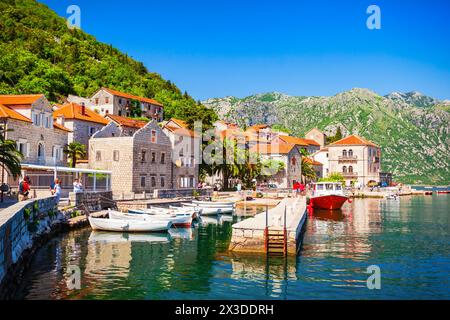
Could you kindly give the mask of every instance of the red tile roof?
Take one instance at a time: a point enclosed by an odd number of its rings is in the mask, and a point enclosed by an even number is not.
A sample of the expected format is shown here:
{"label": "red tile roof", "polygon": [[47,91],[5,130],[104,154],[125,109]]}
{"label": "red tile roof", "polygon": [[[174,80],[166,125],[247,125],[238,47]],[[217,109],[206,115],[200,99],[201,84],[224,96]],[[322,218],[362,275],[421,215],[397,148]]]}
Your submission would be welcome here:
{"label": "red tile roof", "polygon": [[294,144],[284,143],[282,144],[258,144],[254,146],[250,149],[250,152],[254,152],[262,154],[287,154],[291,152],[291,151],[295,146]]}
{"label": "red tile roof", "polygon": [[7,106],[29,106],[44,96],[43,94],[37,94],[35,95],[0,95],[0,104]]}
{"label": "red tile roof", "polygon": [[140,120],[130,119],[132,118],[122,117],[117,115],[113,115],[110,114],[105,117],[108,118],[115,122],[121,126],[138,129],[140,129],[144,127],[148,124],[148,122]]}
{"label": "red tile roof", "polygon": [[316,146],[320,146],[320,144],[313,140],[309,139],[302,138],[284,135],[281,135],[279,136],[280,140],[281,140],[287,143],[289,143],[304,146],[312,145]]}
{"label": "red tile roof", "polygon": [[91,122],[106,125],[110,122],[109,121],[87,107],[85,107],[85,111],[83,115],[82,109],[83,107],[77,104],[73,103],[68,104],[63,106],[57,110],[53,112],[54,119],[59,116],[64,116],[65,119],[73,119]]}
{"label": "red tile roof", "polygon": [[356,135],[351,135],[349,136],[344,138],[329,145],[329,146],[340,145],[357,145],[372,146],[377,147],[379,146],[370,141]]}
{"label": "red tile roof", "polygon": [[12,119],[27,122],[32,123],[32,120],[13,110],[8,107],[1,104],[0,105],[0,119]]}
{"label": "red tile roof", "polygon": [[[199,137],[197,136],[199,135],[189,128],[188,124],[184,121],[179,119],[172,118],[162,127],[168,130],[177,135],[189,136],[192,137]],[[177,126],[169,124],[172,122],[175,123]]]}
{"label": "red tile roof", "polygon": [[56,122],[54,122],[53,125],[54,128],[68,132],[72,132],[73,131],[61,125]]}
{"label": "red tile roof", "polygon": [[153,99],[142,97],[137,96],[125,93],[111,89],[107,88],[102,88],[102,90],[104,90],[115,96],[117,96],[125,98],[139,101],[148,103],[162,107],[163,107],[163,105],[157,101]]}
{"label": "red tile roof", "polygon": [[323,166],[323,164],[322,163],[310,158],[303,158],[305,159],[305,163],[306,162],[316,166]]}

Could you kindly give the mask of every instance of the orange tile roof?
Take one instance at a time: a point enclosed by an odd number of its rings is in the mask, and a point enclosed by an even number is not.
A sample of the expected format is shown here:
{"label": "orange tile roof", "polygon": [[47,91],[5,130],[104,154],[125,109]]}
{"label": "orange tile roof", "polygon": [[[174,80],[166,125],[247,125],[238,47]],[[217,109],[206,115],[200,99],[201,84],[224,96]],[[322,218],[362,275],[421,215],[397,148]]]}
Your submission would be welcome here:
{"label": "orange tile roof", "polygon": [[45,95],[42,94],[38,94],[34,95],[0,95],[0,104],[2,104],[6,106],[11,106],[15,105],[22,106],[28,106],[32,104]]}
{"label": "orange tile roof", "polygon": [[0,105],[0,119],[12,119],[32,123],[32,120],[13,110],[8,107],[1,104]]}
{"label": "orange tile roof", "polygon": [[306,140],[301,138],[290,136],[285,135],[281,135],[279,136],[280,140],[281,140],[287,143],[295,144],[296,145],[306,146],[309,144],[305,141]]}
{"label": "orange tile roof", "polygon": [[320,144],[314,140],[310,139],[307,139],[303,138],[304,141],[309,145],[320,146]]}
{"label": "orange tile roof", "polygon": [[137,96],[125,93],[107,88],[102,88],[102,90],[104,90],[108,92],[113,95],[125,98],[139,101],[148,103],[162,107],[163,107],[163,105],[157,101],[153,99],[142,97]]}
{"label": "orange tile roof", "polygon": [[310,158],[307,157],[303,159],[305,159],[305,162],[312,164],[313,165],[320,166],[324,165],[322,163]]}
{"label": "orange tile roof", "polygon": [[188,128],[188,123],[187,125],[186,121],[174,118],[172,118],[168,121],[170,122],[171,121],[175,122],[178,126],[184,128]]}
{"label": "orange tile roof", "polygon": [[184,128],[175,127],[175,126],[166,125],[162,128],[164,129],[164,128],[170,131],[176,135],[180,135],[192,137],[198,137],[198,134],[197,134],[192,130]]}
{"label": "orange tile roof", "polygon": [[258,144],[254,146],[250,149],[250,152],[254,152],[262,154],[288,154],[293,149],[295,145],[293,144],[285,143],[281,143],[283,144]]}
{"label": "orange tile roof", "polygon": [[379,146],[372,142],[356,135],[351,135],[349,136],[344,138],[329,145],[329,146],[340,145],[366,145],[370,146],[379,147]]}
{"label": "orange tile roof", "polygon": [[149,123],[141,120],[137,120],[129,118],[116,115],[112,115],[110,114],[105,117],[112,120],[122,126],[132,128],[140,129],[144,127]]}
{"label": "orange tile roof", "polygon": [[74,103],[70,103],[66,105],[53,112],[54,119],[62,115],[66,119],[73,119],[91,122],[106,125],[110,122],[109,121],[87,107],[85,107],[85,114],[82,113],[82,106]]}
{"label": "orange tile roof", "polygon": [[61,125],[54,121],[53,126],[54,128],[68,132],[72,132],[73,131]]}
{"label": "orange tile roof", "polygon": [[258,125],[253,125],[248,128],[247,127],[247,131],[258,131],[262,129],[265,129],[269,127],[269,125],[263,124],[256,124]]}

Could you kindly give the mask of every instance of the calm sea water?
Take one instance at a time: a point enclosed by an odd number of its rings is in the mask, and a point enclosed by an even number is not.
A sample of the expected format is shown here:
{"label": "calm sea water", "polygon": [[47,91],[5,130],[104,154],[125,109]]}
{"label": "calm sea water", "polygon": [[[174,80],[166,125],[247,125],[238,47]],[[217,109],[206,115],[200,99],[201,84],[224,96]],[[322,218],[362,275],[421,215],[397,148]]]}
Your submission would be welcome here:
{"label": "calm sea water", "polygon": [[[27,274],[17,298],[22,299],[450,299],[450,228],[449,195],[422,197],[402,197],[400,201],[373,199],[356,200],[338,212],[316,212],[307,219],[301,252],[298,257],[267,259],[263,256],[254,256],[230,254],[227,249],[231,234],[231,217],[208,218],[193,229],[174,231],[169,235],[133,235],[91,232],[90,228],[69,233],[52,240],[38,251]],[[365,284],[369,275],[365,272],[370,265],[378,265],[381,270],[381,290],[369,290]],[[70,291],[66,286],[68,266],[78,266],[81,271],[81,290]],[[234,222],[243,217],[233,217]]]}

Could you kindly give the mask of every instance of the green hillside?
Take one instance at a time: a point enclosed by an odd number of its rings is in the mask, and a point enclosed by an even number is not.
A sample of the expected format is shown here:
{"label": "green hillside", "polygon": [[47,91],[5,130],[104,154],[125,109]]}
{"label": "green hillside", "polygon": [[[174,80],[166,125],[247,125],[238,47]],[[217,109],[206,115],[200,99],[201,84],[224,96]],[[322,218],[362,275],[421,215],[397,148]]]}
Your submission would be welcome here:
{"label": "green hillside", "polygon": [[344,135],[358,134],[373,141],[382,146],[382,170],[394,173],[396,180],[408,183],[439,184],[450,184],[450,116],[447,105],[415,93],[413,98],[410,94],[383,97],[365,89],[354,89],[331,97],[294,97],[278,93],[261,94],[239,99],[232,97],[210,99],[204,103],[218,113],[220,118],[238,123],[243,126],[259,123],[275,124],[288,129],[293,133],[300,136],[316,126],[330,135],[334,135],[339,126]]}
{"label": "green hillside", "polygon": [[140,62],[136,61],[109,45],[98,42],[94,37],[79,30],[69,30],[64,18],[60,17],[46,6],[33,0],[1,0],[0,5],[0,94],[15,94],[44,93],[51,101],[58,102],[69,94],[89,96],[101,87],[108,87],[137,95],[153,98],[164,104],[166,118],[177,117],[191,122],[198,118],[210,123],[216,117],[214,113],[192,99],[187,93],[183,93],[172,83],[163,79],[159,74],[151,72]]}

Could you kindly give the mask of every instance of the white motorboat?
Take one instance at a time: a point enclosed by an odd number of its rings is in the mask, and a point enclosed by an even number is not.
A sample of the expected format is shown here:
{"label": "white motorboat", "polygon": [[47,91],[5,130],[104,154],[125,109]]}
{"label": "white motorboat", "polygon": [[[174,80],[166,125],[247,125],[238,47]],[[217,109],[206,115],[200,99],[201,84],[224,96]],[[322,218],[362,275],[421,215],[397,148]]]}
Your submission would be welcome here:
{"label": "white motorboat", "polygon": [[94,218],[90,216],[88,219],[92,229],[95,230],[109,231],[120,232],[162,232],[167,231],[172,227],[172,222],[168,220],[136,220],[114,219]]}
{"label": "white motorboat", "polygon": [[170,241],[170,238],[168,234],[158,233],[153,233],[149,234],[141,233],[138,234],[128,233],[108,232],[102,231],[93,231],[90,236],[88,242],[91,243],[113,243],[134,242],[157,243],[166,243]]}
{"label": "white motorboat", "polygon": [[231,201],[222,202],[216,201],[200,201],[195,200],[191,202],[193,203],[192,204],[197,206],[201,208],[223,208],[230,207],[234,208],[235,206],[235,202]]}
{"label": "white motorboat", "polygon": [[124,213],[116,211],[108,210],[110,220],[111,219],[125,220],[144,221],[154,221],[152,220],[161,221],[170,221],[174,227],[190,227],[192,224],[192,219],[191,215],[187,214],[183,215],[176,215],[162,214],[156,215],[140,214]]}
{"label": "white motorboat", "polygon": [[175,209],[169,208],[171,209],[163,208],[157,208],[151,207],[153,208],[143,209],[128,209],[128,213],[133,214],[137,214],[158,215],[165,215],[163,214],[169,215],[186,216],[186,215],[190,216],[194,219],[199,218],[197,217],[201,214],[201,210],[195,210],[192,208],[185,208]]}
{"label": "white motorboat", "polygon": [[201,209],[201,215],[204,216],[210,215],[225,214],[233,213],[234,212],[234,208],[233,206],[215,207],[200,207],[196,204],[192,203],[182,203],[183,206],[187,208],[197,208]]}

